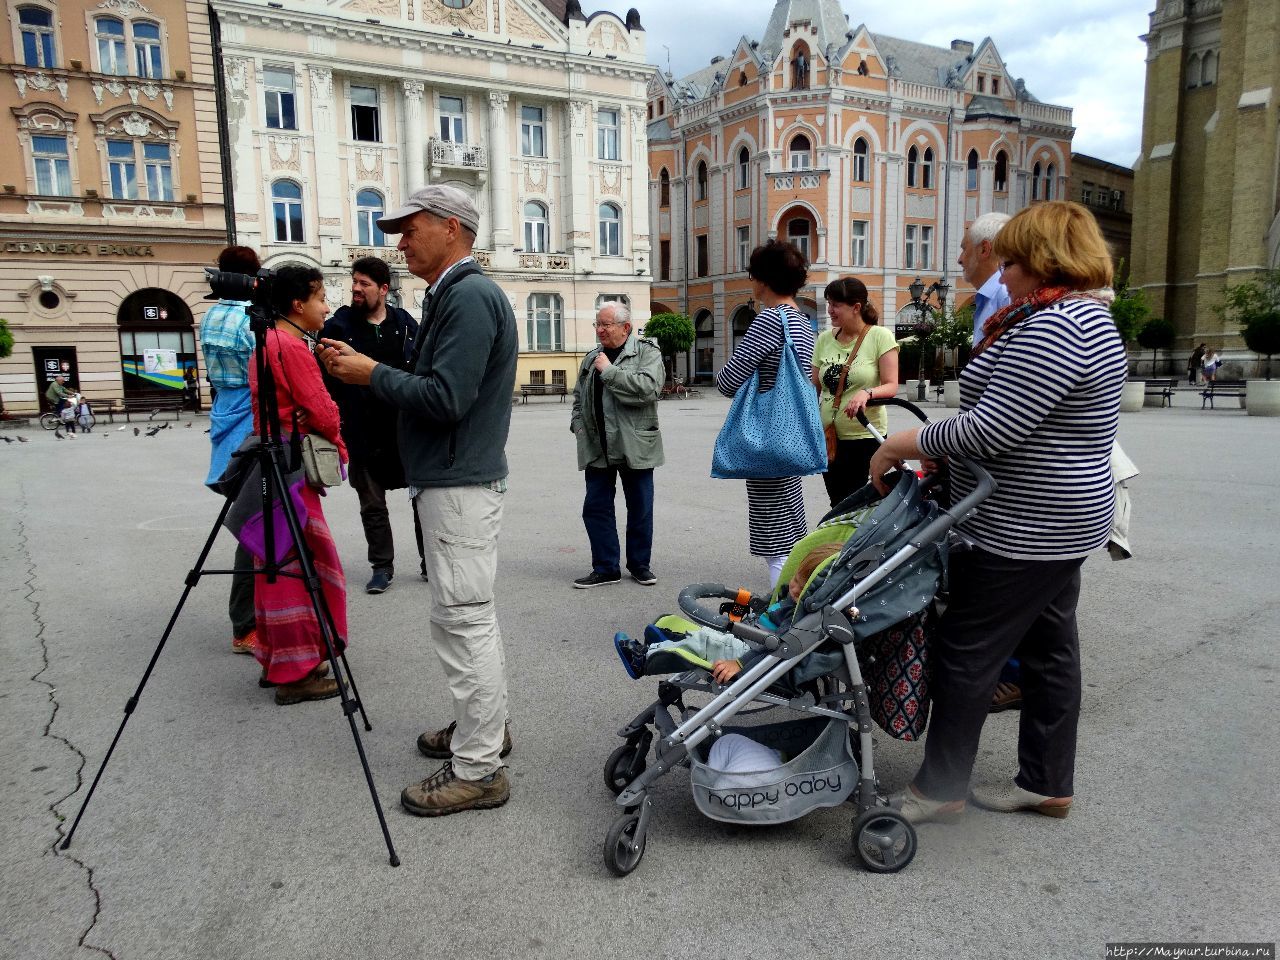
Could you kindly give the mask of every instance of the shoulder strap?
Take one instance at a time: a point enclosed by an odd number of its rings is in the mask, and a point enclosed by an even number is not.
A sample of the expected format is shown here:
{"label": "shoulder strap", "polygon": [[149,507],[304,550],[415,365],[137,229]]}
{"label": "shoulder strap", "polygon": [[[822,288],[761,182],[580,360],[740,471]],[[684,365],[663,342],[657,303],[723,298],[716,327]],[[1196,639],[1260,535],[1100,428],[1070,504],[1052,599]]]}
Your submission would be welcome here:
{"label": "shoulder strap", "polygon": [[867,334],[872,329],[869,324],[862,332],[857,339],[850,354],[842,368],[838,389],[833,396],[833,408],[838,410],[846,384],[847,376],[852,365]]}

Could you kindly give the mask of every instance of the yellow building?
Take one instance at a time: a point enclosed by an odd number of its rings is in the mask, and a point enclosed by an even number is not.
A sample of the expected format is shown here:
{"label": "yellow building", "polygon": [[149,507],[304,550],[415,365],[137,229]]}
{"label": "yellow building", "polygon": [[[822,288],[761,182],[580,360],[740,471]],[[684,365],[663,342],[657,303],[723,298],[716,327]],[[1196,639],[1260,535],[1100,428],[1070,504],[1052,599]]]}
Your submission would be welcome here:
{"label": "yellow building", "polygon": [[8,146],[0,191],[0,316],[8,321],[16,340],[12,357],[0,363],[0,391],[10,412],[33,412],[44,407],[44,387],[61,371],[93,401],[181,391],[183,367],[198,364],[195,333],[207,289],[203,272],[226,242],[214,68],[206,4],[193,0],[7,0],[8,28],[0,37],[0,120]]}
{"label": "yellow building", "polygon": [[1145,291],[1156,314],[1173,322],[1178,336],[1176,353],[1187,353],[1201,340],[1225,352],[1228,360],[1252,362],[1234,325],[1226,323],[1218,312],[1226,287],[1251,279],[1266,267],[1280,267],[1280,42],[1280,4],[1273,0],[1157,0],[1146,39],[1148,54],[1141,157],[1135,171],[1133,283]]}
{"label": "yellow building", "polygon": [[772,237],[793,241],[811,261],[809,283],[798,300],[821,325],[821,291],[831,279],[855,274],[865,282],[887,323],[915,317],[907,287],[919,276],[927,284],[942,278],[960,300],[970,295],[955,266],[964,227],[986,211],[1015,212],[1036,199],[1065,198],[1070,170],[1071,110],[1037,101],[1006,69],[994,42],[954,41],[948,50],[872,33],[866,26],[851,27],[837,0],[777,0],[759,42],[743,38],[730,55],[681,80],[656,75],[649,89],[650,216],[655,226],[653,313],[669,310],[693,317],[697,331],[691,374],[704,380],[723,364],[754,314],[744,263],[752,248]]}

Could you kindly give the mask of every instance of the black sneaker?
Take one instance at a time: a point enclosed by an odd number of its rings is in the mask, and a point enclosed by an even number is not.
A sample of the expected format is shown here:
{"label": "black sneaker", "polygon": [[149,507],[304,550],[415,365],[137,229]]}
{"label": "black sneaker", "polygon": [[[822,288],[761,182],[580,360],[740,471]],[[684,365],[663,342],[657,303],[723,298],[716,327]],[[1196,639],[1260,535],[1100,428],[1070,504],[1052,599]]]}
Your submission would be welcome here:
{"label": "black sneaker", "polygon": [[574,587],[580,589],[586,589],[603,585],[609,585],[621,583],[621,575],[619,571],[611,574],[606,574],[592,571],[593,572],[574,581]]}
{"label": "black sneaker", "polygon": [[642,585],[652,585],[656,584],[657,580],[656,576],[649,567],[645,567],[635,568],[630,571],[631,578],[636,582]]}
{"label": "black sneaker", "polygon": [[366,585],[366,592],[370,594],[380,594],[386,591],[389,587],[394,576],[392,572],[384,570],[375,570],[371,578]]}

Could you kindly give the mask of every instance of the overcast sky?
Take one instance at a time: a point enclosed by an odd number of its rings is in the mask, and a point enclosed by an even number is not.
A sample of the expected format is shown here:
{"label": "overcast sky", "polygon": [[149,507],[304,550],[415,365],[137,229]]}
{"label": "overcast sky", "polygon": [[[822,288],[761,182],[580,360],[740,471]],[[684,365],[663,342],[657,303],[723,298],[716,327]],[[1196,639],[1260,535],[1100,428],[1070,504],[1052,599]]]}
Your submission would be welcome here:
{"label": "overcast sky", "polygon": [[[1073,108],[1075,129],[1074,150],[1128,166],[1134,163],[1140,148],[1146,46],[1138,39],[1147,29],[1156,0],[1071,0],[1064,2],[921,0],[895,4],[860,5],[844,0],[843,7],[852,27],[864,22],[871,32],[947,47],[953,38],[978,42],[990,35],[1013,78],[1024,77],[1028,88],[1039,100]],[[671,68],[677,79],[706,65],[714,55],[730,55],[741,35],[759,40],[774,6],[769,0],[625,0],[614,12],[634,4],[642,15],[649,61],[665,69],[669,52]],[[589,1],[583,8],[596,9]]]}

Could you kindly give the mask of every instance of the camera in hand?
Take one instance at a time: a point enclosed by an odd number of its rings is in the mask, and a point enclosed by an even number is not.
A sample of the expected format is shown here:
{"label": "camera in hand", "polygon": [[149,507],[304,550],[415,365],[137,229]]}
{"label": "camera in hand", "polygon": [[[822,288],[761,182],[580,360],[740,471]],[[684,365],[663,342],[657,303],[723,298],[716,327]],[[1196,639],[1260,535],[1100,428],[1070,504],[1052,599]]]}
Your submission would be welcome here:
{"label": "camera in hand", "polygon": [[206,278],[213,293],[205,299],[219,299],[250,302],[258,306],[270,311],[275,271],[261,268],[255,276],[234,272],[220,271],[214,268],[205,268]]}

